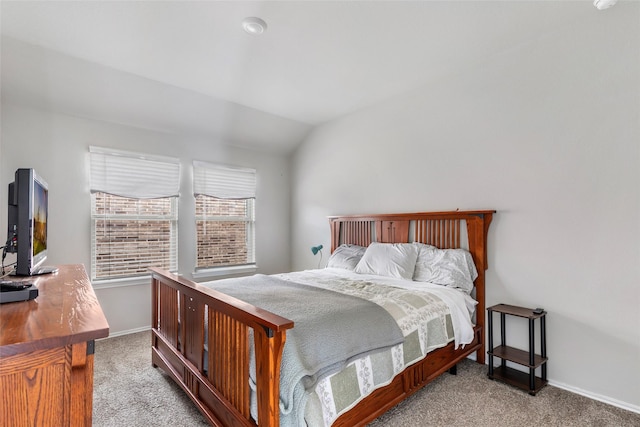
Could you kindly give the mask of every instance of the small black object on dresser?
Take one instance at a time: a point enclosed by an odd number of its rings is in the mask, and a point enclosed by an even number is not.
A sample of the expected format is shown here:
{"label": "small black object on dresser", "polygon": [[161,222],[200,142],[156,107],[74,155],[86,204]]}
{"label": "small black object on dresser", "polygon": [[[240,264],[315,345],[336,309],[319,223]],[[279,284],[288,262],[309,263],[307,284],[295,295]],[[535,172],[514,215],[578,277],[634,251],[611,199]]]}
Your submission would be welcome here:
{"label": "small black object on dresser", "polygon": [[38,288],[31,283],[27,282],[9,281],[2,280],[0,283],[0,304],[14,302],[25,301],[37,298],[38,296]]}
{"label": "small black object on dresser", "polygon": [[[547,383],[546,328],[545,322],[547,313],[541,308],[534,309],[501,304],[487,308],[488,314],[489,346],[488,357],[488,378],[499,380],[522,389],[534,395],[544,387]],[[506,345],[506,315],[521,317],[529,320],[529,351],[520,350]],[[500,313],[501,344],[495,347],[493,343],[493,313]],[[535,327],[534,323],[536,319],[540,319],[540,354],[535,354]],[[507,361],[529,367],[529,374],[506,366]],[[493,357],[501,358],[500,366],[494,367]],[[540,367],[541,373],[540,377],[535,376],[535,370]]]}

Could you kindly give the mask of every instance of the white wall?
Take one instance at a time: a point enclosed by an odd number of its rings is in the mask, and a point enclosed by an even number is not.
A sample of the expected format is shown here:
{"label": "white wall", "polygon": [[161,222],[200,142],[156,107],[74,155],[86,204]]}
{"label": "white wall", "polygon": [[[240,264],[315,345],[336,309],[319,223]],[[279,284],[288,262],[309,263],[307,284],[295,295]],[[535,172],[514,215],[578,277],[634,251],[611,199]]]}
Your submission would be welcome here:
{"label": "white wall", "polygon": [[[594,25],[578,22],[567,28],[541,35],[537,42],[493,58],[422,89],[317,128],[294,155],[292,178],[293,246],[293,269],[308,268],[307,248],[318,243],[329,244],[327,215],[337,214],[469,209],[497,209],[489,234],[488,306],[499,302],[541,308],[547,309],[548,372],[551,383],[640,412],[640,202],[640,3],[626,4],[629,14],[605,15]],[[526,348],[526,324],[510,322],[507,339],[513,345]]]}
{"label": "white wall", "polygon": [[[290,170],[289,159],[286,155],[232,148],[215,139],[155,131],[65,115],[11,104],[2,103],[2,117],[0,175],[0,200],[7,201],[7,184],[13,180],[13,174],[18,167],[34,167],[50,186],[49,229],[49,257],[47,264],[83,263],[89,273],[90,265],[90,207],[88,157],[88,146],[93,145],[179,157],[181,161],[182,179],[179,209],[179,272],[190,278],[195,266],[195,232],[194,201],[191,184],[191,162],[195,159],[257,169],[256,230],[256,256],[259,272],[268,274],[290,270],[290,236],[289,229],[290,207],[289,180]],[[95,289],[110,326],[111,335],[150,326],[150,285],[143,285]],[[6,207],[0,210],[0,224],[6,224]]]}
{"label": "white wall", "polygon": [[[308,249],[318,243],[329,244],[327,215],[337,214],[459,209],[497,209],[489,235],[488,304],[504,302],[548,309],[549,376],[552,383],[640,411],[640,313],[640,27],[640,3],[620,2],[628,13],[600,14],[597,21],[583,22],[541,35],[537,42],[494,57],[422,89],[316,129],[295,155],[291,172],[286,155],[228,148],[220,138],[194,136],[187,131],[216,132],[227,128],[207,126],[208,117],[221,106],[129,76],[114,77],[110,70],[94,70],[92,66],[3,40],[2,125],[0,148],[0,200],[6,200],[6,187],[17,167],[35,167],[51,185],[51,263],[82,263],[89,267],[89,199],[86,162],[87,146],[98,145],[176,156],[183,162],[183,197],[180,209],[180,271],[188,276],[194,263],[189,164],[195,158],[257,168],[258,174],[257,258],[261,273],[288,271],[291,257],[294,269],[312,268],[317,262]],[[149,288],[144,285],[97,290],[113,334],[149,325]],[[143,121],[147,129],[47,112],[17,105],[25,93],[31,103],[63,103],[65,108],[131,124]],[[136,97],[126,97],[133,90],[146,93],[159,110],[166,106],[157,100],[181,100],[167,107],[169,119],[177,112],[196,111],[180,123],[154,130],[164,123],[147,118],[149,104]],[[278,132],[267,139],[270,144],[286,127],[294,139],[306,132],[306,127],[278,120]],[[94,107],[77,106],[79,94],[65,100],[76,87],[96,94]],[[512,345],[526,345],[526,328],[516,324],[507,335]],[[6,209],[0,209],[0,225],[6,224]],[[270,121],[258,132],[265,135],[274,122]],[[183,102],[200,108],[184,110]],[[241,119],[231,129],[246,126]],[[131,100],[145,108],[130,107]],[[7,76],[16,84],[7,87]],[[115,104],[118,111],[106,113]]]}

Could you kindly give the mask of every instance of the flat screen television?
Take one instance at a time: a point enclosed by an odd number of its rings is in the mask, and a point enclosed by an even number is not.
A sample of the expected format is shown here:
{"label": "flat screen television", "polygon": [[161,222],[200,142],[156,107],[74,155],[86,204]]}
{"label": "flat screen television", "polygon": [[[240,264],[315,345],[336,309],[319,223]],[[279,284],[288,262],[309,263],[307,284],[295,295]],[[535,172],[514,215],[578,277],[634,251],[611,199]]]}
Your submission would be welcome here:
{"label": "flat screen television", "polygon": [[28,276],[54,272],[55,268],[42,266],[47,257],[48,207],[48,184],[32,169],[18,169],[15,173],[15,181],[9,184],[8,195],[8,238],[6,248],[7,252],[16,254],[15,275]]}

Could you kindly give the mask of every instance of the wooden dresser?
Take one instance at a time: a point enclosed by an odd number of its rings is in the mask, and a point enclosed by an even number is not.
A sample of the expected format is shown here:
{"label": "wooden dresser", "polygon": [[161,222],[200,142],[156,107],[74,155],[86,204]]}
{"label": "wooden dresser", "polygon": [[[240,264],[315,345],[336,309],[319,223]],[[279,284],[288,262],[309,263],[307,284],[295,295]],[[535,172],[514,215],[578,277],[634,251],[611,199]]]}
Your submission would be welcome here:
{"label": "wooden dresser", "polygon": [[35,300],[0,304],[0,409],[0,426],[91,426],[92,419],[94,339],[108,337],[108,324],[97,299],[83,265],[61,265],[58,273],[22,279],[30,281],[38,287],[39,295]]}

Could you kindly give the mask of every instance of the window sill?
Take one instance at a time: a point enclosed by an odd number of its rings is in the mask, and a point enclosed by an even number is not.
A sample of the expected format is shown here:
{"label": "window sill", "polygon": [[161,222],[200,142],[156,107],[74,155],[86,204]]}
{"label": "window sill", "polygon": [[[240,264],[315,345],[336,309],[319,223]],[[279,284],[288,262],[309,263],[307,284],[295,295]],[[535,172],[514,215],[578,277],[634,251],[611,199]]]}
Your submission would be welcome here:
{"label": "window sill", "polygon": [[[248,265],[224,267],[200,269],[193,272],[192,276],[195,280],[219,277],[222,276],[230,276],[242,274],[253,273],[257,272],[257,265],[253,264]],[[151,285],[151,275],[144,275],[142,276],[112,279],[93,279],[92,284],[94,289],[104,289],[122,287],[145,285]],[[179,273],[174,273],[179,275]]]}
{"label": "window sill", "polygon": [[125,278],[111,279],[93,279],[92,284],[94,289],[104,289],[130,286],[149,285],[151,284],[151,275],[142,275],[144,276],[129,277]]}
{"label": "window sill", "polygon": [[213,277],[225,276],[229,276],[238,274],[255,273],[257,270],[257,265],[253,264],[248,265],[223,267],[200,269],[193,272],[192,277],[195,279],[203,279]]}

